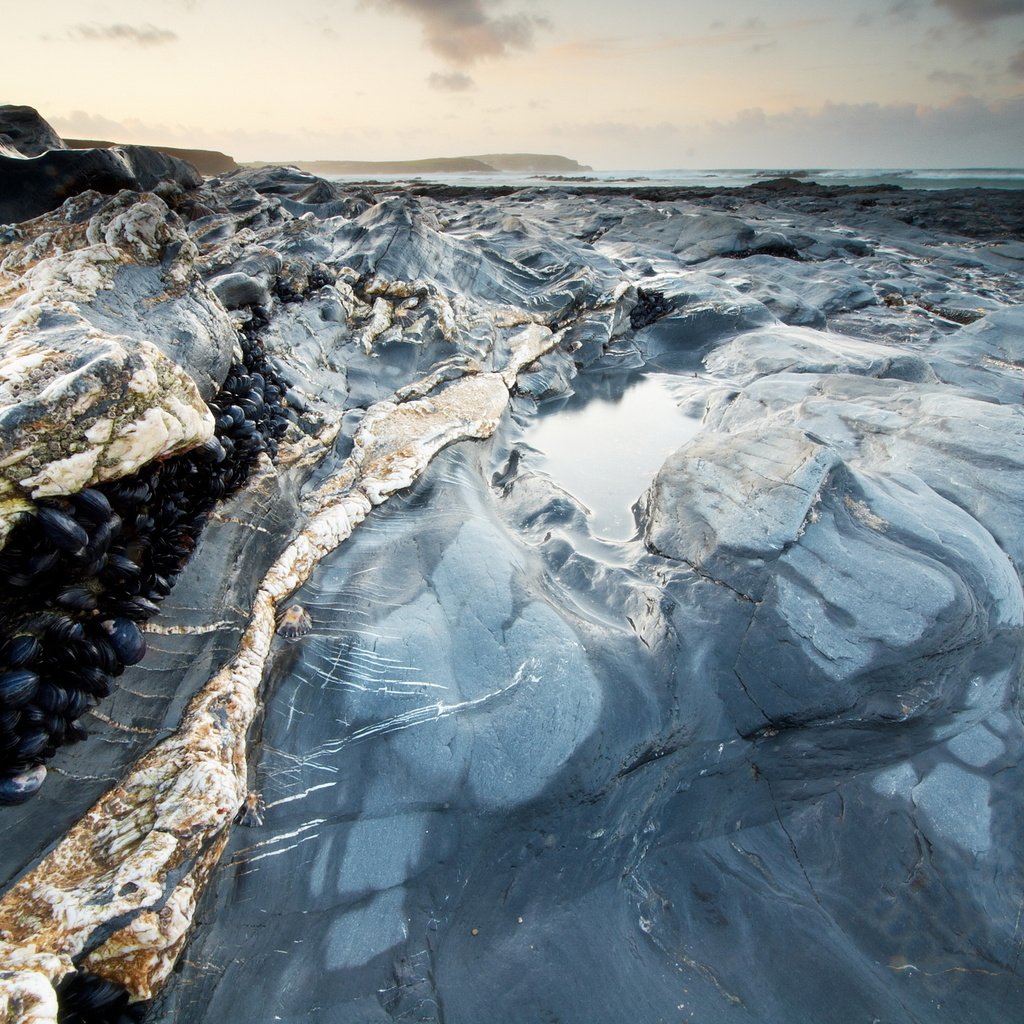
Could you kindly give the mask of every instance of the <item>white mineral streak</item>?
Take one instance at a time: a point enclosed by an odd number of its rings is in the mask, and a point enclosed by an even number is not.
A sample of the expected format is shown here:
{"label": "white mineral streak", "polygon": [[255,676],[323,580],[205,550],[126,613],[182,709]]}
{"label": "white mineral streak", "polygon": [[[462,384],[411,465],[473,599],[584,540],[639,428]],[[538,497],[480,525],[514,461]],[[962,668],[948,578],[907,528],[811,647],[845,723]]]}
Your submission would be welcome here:
{"label": "white mineral streak", "polygon": [[[51,982],[53,966],[42,963],[38,969],[32,969],[27,965],[9,974],[0,972],[0,1020],[16,1020],[23,1024],[49,1024],[56,1019],[58,1010],[56,993]],[[67,969],[61,964],[56,964],[58,970]]]}
{"label": "white mineral streak", "polygon": [[[532,325],[511,340],[512,357],[504,373],[477,373],[442,385],[430,395],[401,404],[383,402],[369,408],[355,439],[352,453],[337,476],[304,499],[305,527],[268,571],[254,599],[250,620],[236,654],[189,703],[178,730],[141,758],[126,778],[103,796],[37,867],[21,879],[0,901],[0,1024],[56,1024],[57,1006],[52,987],[88,947],[82,966],[126,987],[134,999],[149,999],[169,975],[186,939],[197,900],[226,843],[229,825],[247,792],[246,736],[258,708],[258,691],[275,632],[278,606],[306,581],[322,558],[346,540],[375,506],[413,482],[440,450],[457,440],[490,436],[507,406],[514,371],[552,348],[562,335]],[[115,921],[125,922],[115,933],[94,947],[96,936]]]}

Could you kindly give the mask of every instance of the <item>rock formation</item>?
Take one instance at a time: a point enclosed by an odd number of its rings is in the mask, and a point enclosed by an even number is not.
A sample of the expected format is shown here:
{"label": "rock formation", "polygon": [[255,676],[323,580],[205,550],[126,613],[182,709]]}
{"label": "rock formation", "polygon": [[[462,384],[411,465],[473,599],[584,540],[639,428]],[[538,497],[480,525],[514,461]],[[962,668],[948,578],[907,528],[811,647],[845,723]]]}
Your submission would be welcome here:
{"label": "rock formation", "polygon": [[[965,197],[909,194],[901,206],[855,192],[780,187],[678,198],[552,188],[458,195],[344,187],[295,170],[257,169],[152,191],[83,191],[0,235],[0,505],[7,528],[0,678],[1,812],[0,1021],[116,1018],[131,1000],[153,1021],[349,1020],[833,1021],[1006,1021],[1020,1000],[1021,802],[1024,438],[1021,258],[1012,236],[1021,201],[977,202],[976,238],[900,220],[911,206],[937,221]],[[672,394],[681,438],[658,471],[633,486],[633,535],[609,540],[591,507],[558,476],[536,424],[590,414],[591,441],[574,455],[598,467],[614,447],[640,456],[665,440],[640,430],[613,437],[593,410],[656,386]]]}
{"label": "rock formation", "polygon": [[67,199],[90,190],[112,195],[124,189],[140,191],[162,187],[176,189],[197,187],[202,179],[194,167],[184,161],[144,146],[123,146],[111,149],[69,150],[52,129],[32,108],[0,106],[0,223],[17,223],[54,210]]}

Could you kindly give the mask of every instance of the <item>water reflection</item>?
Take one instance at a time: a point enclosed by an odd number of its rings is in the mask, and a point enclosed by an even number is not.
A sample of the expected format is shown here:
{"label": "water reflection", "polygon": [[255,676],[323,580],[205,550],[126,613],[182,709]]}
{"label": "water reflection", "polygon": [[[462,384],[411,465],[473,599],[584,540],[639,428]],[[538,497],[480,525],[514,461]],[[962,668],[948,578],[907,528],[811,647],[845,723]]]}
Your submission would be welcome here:
{"label": "water reflection", "polygon": [[698,433],[703,405],[700,395],[707,383],[699,379],[661,373],[625,374],[583,376],[574,381],[576,393],[564,403],[541,410],[525,431],[524,440],[542,456],[531,464],[543,470],[591,510],[590,526],[593,535],[612,541],[626,541],[635,534],[636,526],[631,507],[649,484],[667,456]]}

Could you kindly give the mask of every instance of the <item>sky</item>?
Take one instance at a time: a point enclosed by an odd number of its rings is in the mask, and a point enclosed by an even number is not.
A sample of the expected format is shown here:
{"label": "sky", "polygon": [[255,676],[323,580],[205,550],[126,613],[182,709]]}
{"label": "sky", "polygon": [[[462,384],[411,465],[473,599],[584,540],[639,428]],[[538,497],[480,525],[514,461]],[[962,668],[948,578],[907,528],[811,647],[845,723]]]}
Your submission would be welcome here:
{"label": "sky", "polygon": [[299,0],[0,0],[5,46],[0,72],[0,102],[34,105],[62,136],[222,150],[239,160],[402,159],[508,152],[560,153],[601,170],[674,168],[997,167],[1024,166],[1024,0],[704,0]]}

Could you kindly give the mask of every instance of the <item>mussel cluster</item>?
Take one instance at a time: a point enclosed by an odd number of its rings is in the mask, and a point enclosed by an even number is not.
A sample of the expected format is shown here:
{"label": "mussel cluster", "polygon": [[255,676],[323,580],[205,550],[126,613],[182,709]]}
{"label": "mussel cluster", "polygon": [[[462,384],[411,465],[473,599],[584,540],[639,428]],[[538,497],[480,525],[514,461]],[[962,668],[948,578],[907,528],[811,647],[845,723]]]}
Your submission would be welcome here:
{"label": "mussel cluster", "polygon": [[77,971],[65,977],[58,988],[58,1024],[139,1024],[145,1017],[149,1003],[130,1003],[127,991],[121,986],[90,973]]}
{"label": "mussel cluster", "polygon": [[630,324],[633,330],[638,330],[651,324],[673,312],[675,307],[660,291],[637,288],[637,303],[630,312]]}
{"label": "mussel cluster", "polygon": [[336,277],[328,267],[322,264],[316,263],[311,266],[303,291],[296,290],[283,276],[279,276],[275,282],[273,291],[275,296],[282,304],[297,303],[307,299],[313,293],[324,287],[335,283]]}
{"label": "mussel cluster", "polygon": [[262,451],[274,458],[292,413],[283,405],[284,383],[269,363],[257,335],[258,324],[251,324],[240,339],[244,362],[232,364],[222,389],[210,404],[216,423],[214,438],[187,454],[153,462],[134,475],[90,488],[66,498],[39,499],[36,514],[15,527],[0,558],[0,648],[0,804],[22,803],[38,790],[46,774],[43,765],[64,744],[83,740],[87,734],[80,720],[88,709],[110,693],[111,680],[142,659],[147,646],[140,625],[156,613],[189,559],[215,502],[246,483]]}

